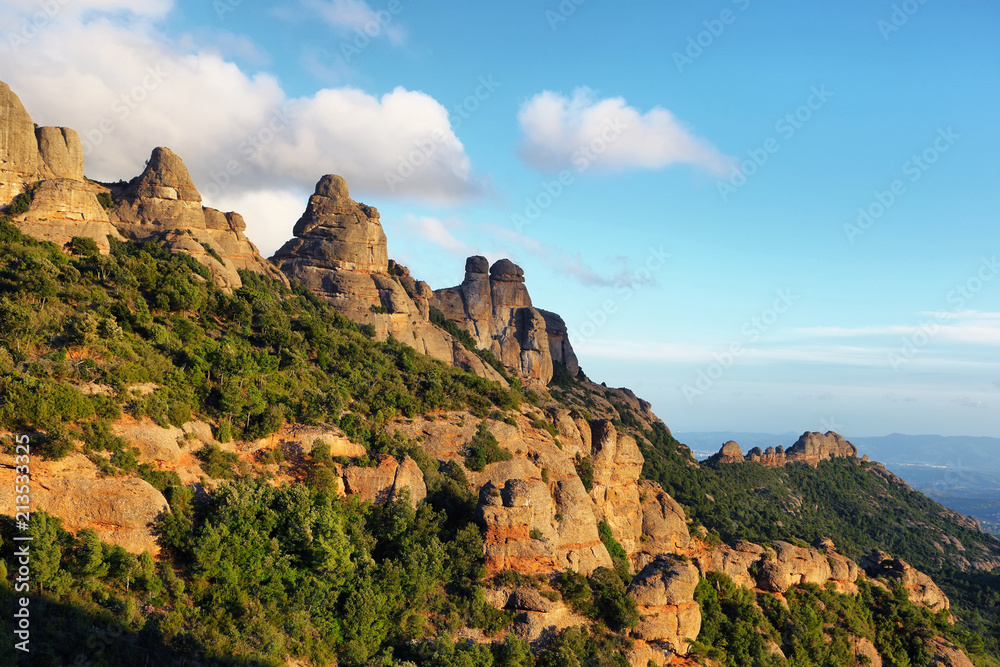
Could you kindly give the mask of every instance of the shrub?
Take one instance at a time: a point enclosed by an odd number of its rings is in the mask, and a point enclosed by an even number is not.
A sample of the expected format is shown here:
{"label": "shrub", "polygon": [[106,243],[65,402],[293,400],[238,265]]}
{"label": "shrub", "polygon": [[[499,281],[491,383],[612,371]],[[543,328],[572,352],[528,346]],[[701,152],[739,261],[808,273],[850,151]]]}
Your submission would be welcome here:
{"label": "shrub", "polygon": [[210,443],[197,453],[198,458],[203,462],[203,467],[205,474],[214,479],[233,479],[235,475],[232,467],[239,461],[239,457],[233,453],[225,452],[214,443]]}
{"label": "shrub", "polygon": [[33,197],[30,193],[21,193],[14,198],[8,208],[10,215],[15,216],[29,212]]}
{"label": "shrub", "polygon": [[594,482],[594,471],[592,463],[589,456],[582,456],[578,452],[574,460],[574,465],[584,487],[588,493],[593,490]]}
{"label": "shrub", "polygon": [[481,422],[476,434],[466,447],[466,465],[470,470],[481,471],[488,465],[495,462],[512,460],[513,456],[510,452],[501,448],[495,437],[489,430],[485,422]]}
{"label": "shrub", "polygon": [[42,454],[48,458],[55,460],[62,459],[72,451],[73,447],[73,443],[65,426],[57,424],[48,428],[40,447]]}
{"label": "shrub", "polygon": [[94,239],[87,237],[81,237],[77,236],[72,238],[68,245],[68,249],[73,255],[82,256],[95,256],[100,254],[99,247]]}
{"label": "shrub", "polygon": [[114,204],[114,198],[110,192],[102,192],[97,195],[98,201],[105,210],[113,208]]}

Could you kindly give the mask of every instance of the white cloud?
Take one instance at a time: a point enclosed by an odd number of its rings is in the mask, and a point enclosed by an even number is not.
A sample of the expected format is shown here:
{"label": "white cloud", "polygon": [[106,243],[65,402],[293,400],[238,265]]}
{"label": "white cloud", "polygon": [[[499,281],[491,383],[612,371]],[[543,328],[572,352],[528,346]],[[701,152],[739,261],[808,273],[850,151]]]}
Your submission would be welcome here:
{"label": "white cloud", "polygon": [[924,312],[920,315],[921,324],[891,325],[852,327],[835,326],[796,328],[788,330],[789,337],[795,339],[895,338],[894,339],[931,335],[935,341],[987,345],[1000,345],[1000,313],[968,310],[945,313]]}
{"label": "white cloud", "polygon": [[284,190],[272,190],[262,189],[243,192],[226,192],[210,203],[213,207],[228,211],[233,210],[242,214],[247,224],[246,234],[254,243],[264,257],[270,257],[282,245],[292,237],[292,228],[305,209],[309,193]]}
{"label": "white cloud", "polygon": [[577,88],[571,97],[549,91],[540,92],[522,105],[518,117],[524,137],[520,153],[525,162],[538,169],[553,170],[572,167],[580,171],[593,167],[607,170],[642,169],[659,169],[678,164],[686,164],[717,173],[727,173],[733,162],[704,140],[696,136],[668,110],[658,106],[644,113],[628,105],[622,97],[595,99],[593,91],[587,88]]}
{"label": "white cloud", "polygon": [[[17,45],[0,41],[0,78],[10,85],[38,124],[68,126],[79,132],[87,149],[86,175],[101,180],[130,179],[141,171],[154,146],[168,146],[183,158],[208,205],[223,207],[230,202],[265,202],[262,211],[286,210],[291,197],[309,193],[322,175],[335,172],[346,178],[355,196],[449,204],[464,201],[483,192],[463,146],[451,128],[447,110],[428,94],[399,88],[379,98],[353,88],[327,88],[307,97],[291,98],[276,77],[267,73],[248,74],[221,55],[216,43],[199,50],[190,34],[178,40],[167,39],[158,27],[173,5],[167,0],[73,0]],[[0,6],[0,24],[17,26],[34,8]],[[265,214],[241,209],[264,248],[272,245],[263,229]],[[279,223],[289,228],[302,208],[291,218]],[[256,200],[248,195],[263,190]]]}
{"label": "white cloud", "polygon": [[462,226],[461,222],[451,221],[445,221],[435,217],[407,214],[398,222],[405,234],[416,236],[437,246],[450,253],[459,257],[465,258],[480,253],[476,248],[455,237],[453,233],[453,228]]}
{"label": "white cloud", "polygon": [[386,37],[395,45],[401,44],[405,39],[405,32],[400,26],[393,24],[393,15],[386,9],[375,11],[364,0],[303,0],[304,7],[317,13],[332,29],[346,31],[359,31],[371,38]]}

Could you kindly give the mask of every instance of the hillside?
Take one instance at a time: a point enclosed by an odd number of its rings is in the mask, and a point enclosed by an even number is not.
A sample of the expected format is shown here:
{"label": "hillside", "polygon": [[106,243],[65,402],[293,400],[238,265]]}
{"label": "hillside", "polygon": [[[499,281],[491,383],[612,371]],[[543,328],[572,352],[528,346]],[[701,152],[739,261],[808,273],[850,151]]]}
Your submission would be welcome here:
{"label": "hillside", "polygon": [[8,89],[6,93],[0,177],[7,208],[0,220],[0,493],[6,513],[14,513],[20,436],[31,444],[31,577],[27,591],[9,587],[20,567],[12,545],[24,531],[10,515],[1,518],[3,599],[13,608],[20,595],[30,595],[32,652],[21,653],[10,630],[0,651],[4,664],[449,666],[951,664],[997,665],[996,575],[1000,547],[967,521],[912,491],[835,434],[805,434],[768,467],[727,449],[717,462],[700,464],[635,393],[595,383],[579,366],[560,316],[533,306],[523,271],[511,261],[469,257],[462,285],[435,291],[391,260],[376,208],[352,200],[343,178],[323,176],[290,240],[271,263],[243,237],[238,215],[205,208],[178,155],[156,148],[142,175],[107,186],[85,181],[73,131],[60,128],[66,155],[63,163]]}

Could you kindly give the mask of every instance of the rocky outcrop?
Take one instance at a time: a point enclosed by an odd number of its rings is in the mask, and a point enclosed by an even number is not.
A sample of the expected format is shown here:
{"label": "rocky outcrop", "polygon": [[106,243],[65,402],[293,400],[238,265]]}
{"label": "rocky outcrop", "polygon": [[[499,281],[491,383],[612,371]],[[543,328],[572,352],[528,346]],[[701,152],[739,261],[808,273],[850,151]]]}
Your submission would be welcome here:
{"label": "rocky outcrop", "polygon": [[742,463],[744,460],[743,452],[738,443],[734,441],[727,441],[716,455],[710,458],[710,461],[724,463]]}
{"label": "rocky outcrop", "polygon": [[97,197],[105,188],[85,180],[83,176],[83,148],[77,133],[71,129],[55,127],[36,128],[19,99],[6,84],[0,82],[0,207],[7,207],[18,195],[27,194],[32,199],[29,210],[14,217],[14,221],[23,232],[41,240],[63,245],[76,236],[93,238],[104,253],[110,249],[108,236],[120,238]]}
{"label": "rocky outcrop", "polygon": [[490,267],[486,257],[476,256],[467,259],[464,280],[459,286],[435,291],[431,302],[445,317],[470,333],[480,348],[488,349],[529,386],[544,386],[552,379],[554,361],[564,364],[574,377],[579,373],[579,364],[568,338],[568,330],[563,319],[554,313],[535,309],[525,286],[523,270],[508,259],[501,259]]}
{"label": "rocky outcrop", "polygon": [[665,558],[658,558],[644,567],[628,586],[628,593],[636,602],[638,611],[643,618],[642,622],[631,631],[632,636],[651,644],[658,645],[675,653],[687,654],[691,640],[697,639],[701,626],[701,610],[693,595],[699,580],[698,570],[692,565]]}
{"label": "rocky outcrop", "polygon": [[210,268],[217,284],[226,289],[235,289],[243,285],[237,270],[248,269],[287,282],[284,276],[272,265],[264,260],[243,233],[246,227],[243,218],[235,213],[225,213],[201,206],[201,197],[181,159],[166,147],[155,148],[143,172],[125,187],[115,191],[116,204],[110,213],[111,222],[125,237],[136,240],[159,239],[173,252],[184,252]]}
{"label": "rocky outcrop", "polygon": [[814,464],[820,461],[836,458],[857,458],[857,448],[835,432],[829,431],[824,434],[816,432],[806,432],[798,439],[794,445],[785,451],[786,459],[799,461]]}
{"label": "rocky outcrop", "polygon": [[710,458],[711,462],[738,463],[745,461],[758,462],[770,467],[781,466],[791,462],[800,462],[815,466],[821,461],[839,458],[857,458],[857,448],[837,433],[829,432],[823,434],[816,432],[806,432],[790,447],[785,450],[782,446],[768,447],[764,450],[759,447],[754,447],[744,456],[737,443],[730,441],[724,444],[721,450]]}
{"label": "rocky outcrop", "polygon": [[861,637],[852,639],[852,653],[855,659],[855,664],[866,664],[870,667],[882,667],[884,663],[873,642],[866,638]]}
{"label": "rocky outcrop", "polygon": [[861,566],[869,577],[888,581],[901,583],[907,591],[911,602],[924,606],[935,612],[949,609],[950,601],[930,577],[914,568],[904,561],[879,550],[875,550],[861,559]]}
{"label": "rocky outcrop", "polygon": [[640,568],[660,554],[669,553],[677,553],[690,547],[691,541],[685,514],[681,506],[655,483],[645,481],[640,484],[640,502],[642,521],[642,532],[635,565]]}
{"label": "rocky outcrop", "polygon": [[840,593],[858,594],[856,582],[860,571],[858,565],[835,550],[832,541],[825,539],[817,542],[816,548],[799,547],[783,541],[776,541],[770,546],[763,546],[744,541],[738,541],[731,547],[724,545],[711,549],[696,549],[690,554],[703,576],[709,572],[719,572],[725,574],[741,587],[776,593],[784,593],[793,586],[810,583],[822,586],[831,581]]}
{"label": "rocky outcrop", "polygon": [[17,96],[5,83],[0,82],[0,206],[5,206],[16,196],[24,192],[28,184],[54,177],[52,173],[45,163],[42,157],[33,121]]}
{"label": "rocky outcrop", "polygon": [[426,497],[427,491],[422,473],[414,460],[406,456],[401,463],[391,456],[375,457],[375,465],[371,467],[350,466],[343,469],[343,482],[346,494],[352,496],[358,496],[361,501],[369,501],[375,504],[382,504],[395,500],[404,488],[409,489],[410,502],[415,506]]}
{"label": "rocky outcrop", "polygon": [[[774,551],[774,558],[767,557],[760,563],[759,572],[756,578],[758,587],[763,590],[776,593],[783,593],[793,586],[805,584],[815,584],[821,586],[830,581],[841,584],[841,593],[846,586],[851,593],[857,593],[855,583],[858,573],[858,567],[854,562],[836,553],[832,548],[832,542],[828,552],[823,552],[813,549],[799,547],[783,541],[775,541],[773,545]],[[836,578],[834,574],[835,566],[837,570]]]}
{"label": "rocky outcrop", "polygon": [[[43,509],[48,513],[61,519],[64,527],[73,532],[86,528],[93,528],[104,542],[121,546],[134,554],[149,550],[155,556],[159,548],[153,526],[158,517],[169,509],[164,496],[144,480],[127,477],[99,477],[96,466],[81,453],[73,453],[59,461],[33,460],[31,487],[31,510]],[[13,494],[15,477],[14,456],[0,454],[0,503],[6,513],[12,513],[15,506]]]}
{"label": "rocky outcrop", "polygon": [[564,365],[572,376],[576,378],[581,370],[578,359],[569,340],[568,328],[562,317],[550,311],[540,309],[545,325],[548,338],[549,350],[553,363],[560,363]]}
{"label": "rocky outcrop", "polygon": [[377,209],[351,200],[346,182],[340,176],[326,175],[319,181],[304,213],[293,229],[294,236],[271,259],[288,278],[302,283],[344,315],[360,324],[373,326],[377,340],[386,340],[391,336],[425,354],[491,379],[504,382],[499,374],[448,334],[430,322],[428,301],[433,293],[426,284],[412,279],[404,268],[393,263],[390,269],[386,239]]}
{"label": "rocky outcrop", "polygon": [[967,654],[950,642],[941,637],[935,637],[929,641],[929,647],[932,653],[930,664],[934,667],[974,667],[974,664]]}
{"label": "rocky outcrop", "polygon": [[50,241],[62,247],[74,237],[93,238],[102,254],[110,251],[109,237],[119,240],[124,239],[109,220],[107,212],[96,197],[106,191],[102,186],[85,181],[65,178],[40,181],[31,188],[31,205],[27,212],[15,218],[15,222],[22,232],[42,241]]}
{"label": "rocky outcrop", "polygon": [[594,473],[594,484],[590,494],[596,506],[598,516],[609,524],[615,538],[630,555],[639,552],[643,531],[643,514],[636,509],[640,507],[640,495],[638,483],[644,459],[633,436],[620,433],[610,421],[601,420],[591,423],[591,435],[592,447],[590,456]]}
{"label": "rocky outcrop", "polygon": [[6,206],[22,193],[31,197],[30,210],[15,216],[14,221],[23,232],[37,238],[65,246],[74,236],[94,239],[102,253],[110,252],[109,238],[142,240],[155,237],[163,241],[172,251],[190,254],[211,269],[217,283],[223,288],[234,289],[242,285],[237,270],[248,269],[287,282],[282,274],[262,258],[244,234],[245,224],[241,216],[202,207],[200,195],[181,159],[166,148],[155,149],[143,173],[125,186],[109,188],[85,179],[82,143],[74,130],[56,127],[36,128],[20,101],[7,85],[0,82],[0,207]]}

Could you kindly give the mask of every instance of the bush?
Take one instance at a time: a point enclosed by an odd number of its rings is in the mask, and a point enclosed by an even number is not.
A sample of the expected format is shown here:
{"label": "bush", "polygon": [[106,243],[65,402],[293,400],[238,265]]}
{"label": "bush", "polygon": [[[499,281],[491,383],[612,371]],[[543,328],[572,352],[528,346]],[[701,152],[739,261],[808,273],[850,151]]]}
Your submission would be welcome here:
{"label": "bush", "polygon": [[238,463],[239,457],[233,453],[225,452],[213,443],[208,444],[197,453],[198,458],[203,462],[203,467],[205,474],[214,479],[233,479],[235,475],[232,467]]}
{"label": "bush", "polygon": [[582,456],[577,452],[574,461],[574,465],[584,487],[588,493],[593,490],[594,482],[594,471],[590,456]]}
{"label": "bush", "polygon": [[95,256],[100,254],[99,247],[94,239],[87,237],[81,237],[77,236],[72,238],[68,245],[68,249],[73,255],[82,256]]}
{"label": "bush", "polygon": [[602,620],[606,622],[609,628],[619,631],[634,627],[641,619],[638,613],[635,600],[627,594],[625,586],[619,574],[613,570],[601,567],[596,569],[589,579],[590,587],[593,592],[594,604]]}
{"label": "bush", "polygon": [[50,427],[45,434],[44,438],[39,448],[42,454],[48,458],[55,460],[62,459],[72,451],[73,447],[73,443],[66,427],[60,424],[57,424]]}
{"label": "bush", "polygon": [[480,423],[476,434],[466,447],[466,466],[472,471],[481,471],[488,465],[495,462],[512,460],[513,456],[510,452],[501,448],[484,421]]}
{"label": "bush", "polygon": [[30,193],[21,193],[15,197],[9,206],[8,209],[10,215],[15,216],[27,213],[30,209],[33,198]]}

